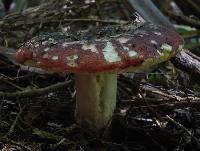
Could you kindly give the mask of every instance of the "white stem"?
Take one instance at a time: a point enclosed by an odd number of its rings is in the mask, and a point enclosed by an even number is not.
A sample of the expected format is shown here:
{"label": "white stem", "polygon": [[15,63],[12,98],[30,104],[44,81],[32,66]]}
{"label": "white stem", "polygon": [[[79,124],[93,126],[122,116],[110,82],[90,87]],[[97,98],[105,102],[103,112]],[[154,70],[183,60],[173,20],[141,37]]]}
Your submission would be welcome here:
{"label": "white stem", "polygon": [[108,124],[112,117],[114,110],[116,106],[117,81],[117,76],[116,74],[112,74],[100,73],[101,74],[96,74],[84,75],[82,74],[76,75],[76,92],[77,90],[76,97],[76,119],[79,124],[84,127],[95,130],[99,130],[103,128]]}

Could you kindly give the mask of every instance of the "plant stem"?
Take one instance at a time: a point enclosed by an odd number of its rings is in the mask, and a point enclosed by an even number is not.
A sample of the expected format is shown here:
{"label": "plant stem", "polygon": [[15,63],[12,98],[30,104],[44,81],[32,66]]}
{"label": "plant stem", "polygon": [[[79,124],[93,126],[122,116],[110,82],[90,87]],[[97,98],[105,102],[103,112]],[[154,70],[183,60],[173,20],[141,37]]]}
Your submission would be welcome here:
{"label": "plant stem", "polygon": [[77,92],[76,97],[76,119],[79,124],[83,127],[85,127],[94,130],[99,130],[106,127],[107,123],[108,124],[112,117],[114,110],[116,106],[116,102],[117,82],[117,75],[115,74],[102,73],[98,74],[82,74],[76,75],[76,88]]}

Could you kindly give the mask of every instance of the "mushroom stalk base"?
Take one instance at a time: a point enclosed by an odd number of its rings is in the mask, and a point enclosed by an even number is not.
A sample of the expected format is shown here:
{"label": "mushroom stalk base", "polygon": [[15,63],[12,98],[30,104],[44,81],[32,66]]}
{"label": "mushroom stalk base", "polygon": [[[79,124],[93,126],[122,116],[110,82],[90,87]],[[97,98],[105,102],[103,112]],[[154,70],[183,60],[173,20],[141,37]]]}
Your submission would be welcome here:
{"label": "mushroom stalk base", "polygon": [[76,97],[76,112],[75,114],[77,122],[78,123],[83,127],[94,130],[99,130],[106,127],[107,123],[108,124],[112,117],[114,110],[116,106],[117,81],[117,75],[115,74],[99,73],[101,74],[80,75],[80,74],[76,75],[76,92],[77,90]]}

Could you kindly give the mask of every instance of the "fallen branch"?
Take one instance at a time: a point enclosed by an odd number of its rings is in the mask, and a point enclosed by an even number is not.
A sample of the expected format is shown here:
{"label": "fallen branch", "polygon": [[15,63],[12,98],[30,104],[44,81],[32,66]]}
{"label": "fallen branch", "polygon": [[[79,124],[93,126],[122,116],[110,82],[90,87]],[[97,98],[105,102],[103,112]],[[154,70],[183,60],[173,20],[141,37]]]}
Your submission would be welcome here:
{"label": "fallen branch", "polygon": [[[195,59],[193,58],[194,54],[190,55],[188,55],[187,51],[182,51],[181,53],[177,54],[177,56],[175,58],[171,59],[172,63],[174,63],[175,64],[177,68],[181,69],[181,70],[186,72],[190,74],[190,76],[194,77],[194,79],[199,79],[200,73],[200,60],[199,62],[198,57],[195,57]],[[198,83],[198,80],[197,81]]]}

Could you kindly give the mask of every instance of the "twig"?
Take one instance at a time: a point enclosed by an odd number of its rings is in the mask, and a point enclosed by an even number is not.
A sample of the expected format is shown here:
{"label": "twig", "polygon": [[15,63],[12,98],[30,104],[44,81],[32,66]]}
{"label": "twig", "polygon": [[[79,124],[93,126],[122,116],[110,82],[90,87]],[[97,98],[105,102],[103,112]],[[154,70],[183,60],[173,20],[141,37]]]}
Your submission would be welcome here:
{"label": "twig", "polygon": [[128,23],[128,22],[121,20],[123,21],[113,20],[112,19],[110,20],[95,19],[85,18],[76,18],[72,19],[62,19],[62,22],[61,20],[51,19],[47,20],[47,19],[42,21],[42,22],[39,20],[33,20],[27,23],[26,22],[22,22],[17,24],[15,24],[7,28],[10,28],[10,30],[14,30],[20,28],[22,26],[26,26],[28,28],[34,26],[36,26],[42,23],[42,26],[39,27],[41,28],[45,26],[52,26],[53,23],[59,24],[63,23],[76,22],[97,22],[109,24],[124,24]]}
{"label": "twig", "polygon": [[8,84],[21,91],[22,91],[24,90],[25,89],[13,83],[8,80],[2,79],[0,79],[0,81],[4,82]]}
{"label": "twig", "polygon": [[183,130],[189,135],[199,144],[200,143],[198,139],[185,127],[183,125],[176,121],[172,118],[170,116],[166,115],[167,119],[173,123],[178,126]]}
{"label": "twig", "polygon": [[32,131],[33,129],[33,134],[38,136],[42,138],[56,140],[54,141],[58,141],[59,142],[55,144],[58,145],[62,144],[60,143],[67,145],[72,144],[76,144],[76,143],[72,141],[67,139],[68,138],[65,138],[62,136],[57,135],[43,130],[41,130],[37,128],[33,128]]}
{"label": "twig", "polygon": [[38,96],[50,93],[51,92],[56,91],[65,87],[71,83],[72,81],[70,80],[68,81],[67,81],[55,84],[44,88],[36,89],[31,89],[18,92],[11,93],[5,92],[0,92],[0,97],[5,99],[6,98],[20,98],[29,97]]}
{"label": "twig", "polygon": [[[151,107],[149,103],[146,99],[142,92],[140,91],[142,90],[139,90],[139,94],[143,97],[142,98],[149,110],[150,111],[154,114],[155,114],[156,117],[159,121],[162,121],[162,116],[158,113],[157,113],[155,109]],[[162,122],[158,122],[160,123]]]}
{"label": "twig", "polygon": [[7,133],[9,134],[13,133],[17,123],[20,117],[20,116],[25,108],[25,106],[21,107],[23,108],[20,107],[20,110],[15,119],[13,123],[10,128],[9,132]]}
{"label": "twig", "polygon": [[163,97],[176,101],[200,101],[200,97],[189,96],[183,97],[172,94],[165,92],[163,91],[165,90],[161,90],[155,87],[151,86],[145,87],[147,86],[141,86],[141,90],[142,89],[145,91],[152,93],[157,94]]}
{"label": "twig", "polygon": [[[152,104],[154,103],[148,104],[150,105],[148,106],[144,105],[139,105],[143,103],[144,102],[141,102],[142,99],[139,99],[140,101],[137,101],[133,102],[135,101],[130,101],[129,104],[131,104],[133,106],[132,109],[145,108],[149,108],[149,106],[151,107],[154,108],[167,107],[171,107],[176,108],[178,106],[179,108],[182,104],[182,106],[185,106],[190,105],[188,106],[194,105],[192,106],[200,105],[200,101],[185,101],[171,102],[167,102],[159,103],[155,102],[158,104]],[[137,104],[137,106],[134,105]]]}
{"label": "twig", "polygon": [[168,11],[166,12],[168,16],[175,20],[185,24],[188,25],[195,27],[198,27],[199,29],[200,25],[200,21],[189,17],[183,15],[179,15],[174,13],[170,11]]}
{"label": "twig", "polygon": [[32,151],[32,149],[24,144],[18,141],[10,140],[12,139],[7,138],[7,141],[9,141],[14,144],[19,146],[27,150],[28,151]]}

